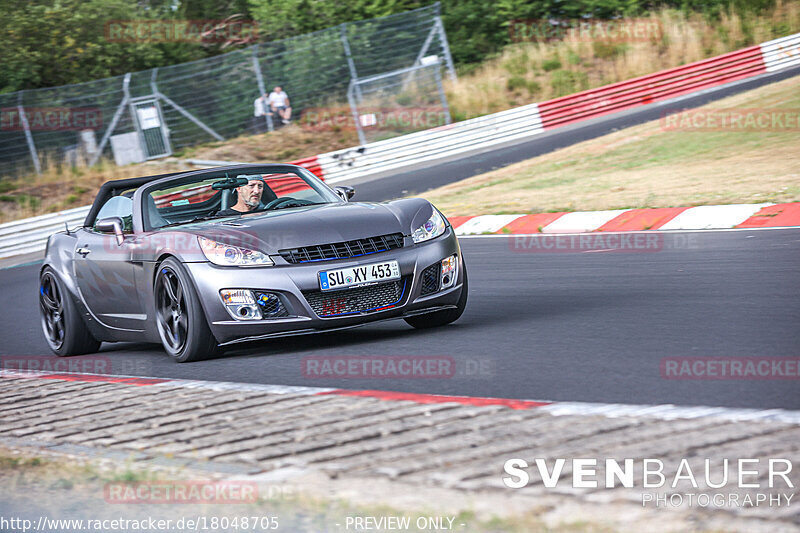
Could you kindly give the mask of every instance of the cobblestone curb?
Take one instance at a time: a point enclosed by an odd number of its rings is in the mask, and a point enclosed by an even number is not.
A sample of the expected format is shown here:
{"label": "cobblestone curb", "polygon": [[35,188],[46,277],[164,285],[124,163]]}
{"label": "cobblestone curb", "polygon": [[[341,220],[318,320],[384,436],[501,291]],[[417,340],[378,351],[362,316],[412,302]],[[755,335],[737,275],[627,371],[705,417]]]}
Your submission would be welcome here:
{"label": "cobblestone curb", "polygon": [[[702,459],[781,458],[800,464],[800,421],[794,412],[771,413],[760,417],[741,412],[734,416],[724,409],[695,409],[692,416],[679,416],[674,408],[604,409],[588,403],[582,415],[579,403],[511,408],[501,405],[467,405],[455,402],[431,403],[331,394],[329,389],[147,380],[149,384],[128,380],[69,381],[69,376],[27,375],[4,371],[0,380],[0,445],[45,449],[51,452],[172,465],[263,481],[299,484],[309,491],[386,504],[440,502],[442,506],[470,503],[499,514],[538,509],[551,520],[587,515],[586,519],[617,524],[655,520],[678,524],[676,531],[697,527],[735,531],[800,531],[800,500],[788,506],[739,508],[642,508],[642,488],[574,489],[569,484],[547,489],[540,480],[516,491],[503,484],[503,463],[516,456],[528,460],[585,457],[598,459],[598,479],[604,474],[601,464],[606,458],[656,458],[675,466],[685,457],[695,472],[703,472]],[[800,480],[795,470],[790,475],[796,497]],[[702,486],[689,491],[710,494],[720,490]],[[688,492],[683,487],[661,489],[667,494]],[[561,477],[572,477],[569,461]],[[759,489],[725,489],[743,494]],[[766,488],[766,473],[758,480]]]}

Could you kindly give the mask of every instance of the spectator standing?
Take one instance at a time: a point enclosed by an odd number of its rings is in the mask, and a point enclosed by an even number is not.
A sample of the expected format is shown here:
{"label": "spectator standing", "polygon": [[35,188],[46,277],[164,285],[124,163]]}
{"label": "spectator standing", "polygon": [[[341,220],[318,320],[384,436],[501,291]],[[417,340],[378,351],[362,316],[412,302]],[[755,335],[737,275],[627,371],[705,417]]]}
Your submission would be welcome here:
{"label": "spectator standing", "polygon": [[252,122],[252,130],[254,134],[263,133],[267,130],[265,117],[267,113],[268,105],[267,103],[268,99],[266,94],[257,97],[254,101],[254,110]]}

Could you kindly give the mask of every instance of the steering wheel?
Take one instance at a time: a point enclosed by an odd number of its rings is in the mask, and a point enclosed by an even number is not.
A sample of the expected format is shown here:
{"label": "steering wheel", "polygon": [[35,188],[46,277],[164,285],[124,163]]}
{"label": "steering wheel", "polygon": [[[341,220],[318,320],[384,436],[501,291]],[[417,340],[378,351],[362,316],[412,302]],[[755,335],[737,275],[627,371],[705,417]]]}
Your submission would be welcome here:
{"label": "steering wheel", "polygon": [[278,209],[288,207],[298,207],[315,204],[313,202],[308,200],[298,199],[290,197],[285,197],[281,198],[277,198],[271,201],[264,206],[263,210],[267,210]]}

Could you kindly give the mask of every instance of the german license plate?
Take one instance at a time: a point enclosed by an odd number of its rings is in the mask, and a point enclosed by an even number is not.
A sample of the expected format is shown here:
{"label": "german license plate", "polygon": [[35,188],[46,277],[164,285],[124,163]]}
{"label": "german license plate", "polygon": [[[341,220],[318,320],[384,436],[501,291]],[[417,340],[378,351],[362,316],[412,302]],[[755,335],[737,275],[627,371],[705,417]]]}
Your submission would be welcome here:
{"label": "german license plate", "polygon": [[372,283],[400,279],[399,266],[397,260],[389,261],[334,270],[319,272],[319,277],[321,290],[324,291],[347,288]]}

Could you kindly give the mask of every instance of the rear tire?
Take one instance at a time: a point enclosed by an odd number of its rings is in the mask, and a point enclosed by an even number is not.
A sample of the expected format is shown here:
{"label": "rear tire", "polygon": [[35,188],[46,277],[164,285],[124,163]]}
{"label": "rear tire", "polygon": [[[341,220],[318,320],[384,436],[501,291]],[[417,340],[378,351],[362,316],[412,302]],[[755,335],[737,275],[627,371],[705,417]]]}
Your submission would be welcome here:
{"label": "rear tire", "polygon": [[424,329],[443,326],[456,321],[463,313],[466,306],[468,295],[468,282],[466,266],[462,263],[464,271],[462,290],[456,308],[439,311],[422,315],[415,316],[403,319],[411,326],[418,329]]}
{"label": "rear tire", "polygon": [[210,330],[198,297],[181,263],[170,256],[159,265],[154,283],[154,291],[157,327],[164,349],[179,363],[195,361],[215,355],[218,351],[217,342]]}
{"label": "rear tire", "polygon": [[48,266],[44,268],[40,276],[39,302],[42,328],[46,340],[51,350],[58,356],[70,356],[98,352],[101,343],[91,335],[70,294],[53,269]]}

